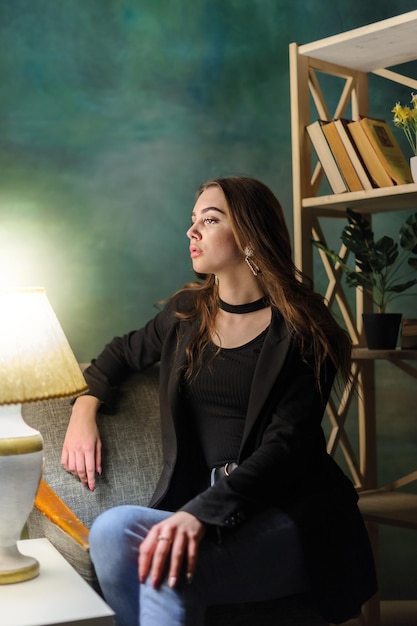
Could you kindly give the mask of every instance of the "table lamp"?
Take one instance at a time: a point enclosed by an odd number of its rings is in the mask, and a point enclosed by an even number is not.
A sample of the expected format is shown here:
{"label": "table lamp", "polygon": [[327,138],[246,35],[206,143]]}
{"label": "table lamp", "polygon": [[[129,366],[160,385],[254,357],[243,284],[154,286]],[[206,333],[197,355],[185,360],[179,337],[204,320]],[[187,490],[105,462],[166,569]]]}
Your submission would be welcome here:
{"label": "table lamp", "polygon": [[86,384],[78,364],[43,288],[25,288],[0,292],[0,584],[20,582],[33,578],[39,574],[39,564],[37,560],[20,552],[17,545],[34,502],[42,472],[43,460],[43,440],[40,433],[27,425],[21,416],[20,405],[24,403],[75,395],[86,389]]}

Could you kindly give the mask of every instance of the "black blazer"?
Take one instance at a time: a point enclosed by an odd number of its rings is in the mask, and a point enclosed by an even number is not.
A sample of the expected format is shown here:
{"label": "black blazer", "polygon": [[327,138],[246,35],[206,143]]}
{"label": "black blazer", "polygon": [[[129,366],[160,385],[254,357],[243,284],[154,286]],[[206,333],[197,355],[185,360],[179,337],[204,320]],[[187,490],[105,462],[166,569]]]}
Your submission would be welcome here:
{"label": "black blazer", "polygon": [[[169,510],[185,509],[207,524],[231,532],[262,507],[277,506],[288,512],[298,525],[312,584],[314,599],[320,608],[324,618],[333,623],[339,623],[351,618],[376,591],[374,564],[366,530],[357,506],[358,497],[352,484],[328,454],[321,425],[324,409],[334,381],[335,370],[328,362],[323,368],[319,391],[312,365],[301,357],[296,341],[278,311],[273,310],[272,321],[264,342],[254,374],[239,457],[239,465],[229,477],[209,488],[209,473],[191,429],[187,428],[180,401],[181,372],[185,361],[185,349],[195,329],[195,323],[181,321],[173,313],[172,301],[142,329],[113,340],[86,371],[85,375],[91,394],[98,397],[111,409],[115,405],[118,384],[131,372],[141,370],[160,361],[160,405],[164,464],[161,476],[149,506]],[[188,307],[190,295],[186,295],[178,306]]]}

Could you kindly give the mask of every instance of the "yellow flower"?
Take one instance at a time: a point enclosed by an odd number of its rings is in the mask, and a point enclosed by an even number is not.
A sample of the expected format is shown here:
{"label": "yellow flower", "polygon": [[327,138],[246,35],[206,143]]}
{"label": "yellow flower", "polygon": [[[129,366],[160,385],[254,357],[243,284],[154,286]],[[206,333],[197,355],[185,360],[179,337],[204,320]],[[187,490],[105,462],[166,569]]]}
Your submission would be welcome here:
{"label": "yellow flower", "polygon": [[402,107],[400,103],[397,103],[393,109],[391,110],[394,114],[394,122],[396,126],[401,126],[407,123],[408,116],[408,112],[410,111],[409,107]]}
{"label": "yellow flower", "polygon": [[395,126],[402,129],[412,149],[413,154],[417,156],[417,94],[411,93],[411,99],[412,109],[408,106],[402,106],[398,101],[392,110],[392,113],[394,113],[393,120]]}

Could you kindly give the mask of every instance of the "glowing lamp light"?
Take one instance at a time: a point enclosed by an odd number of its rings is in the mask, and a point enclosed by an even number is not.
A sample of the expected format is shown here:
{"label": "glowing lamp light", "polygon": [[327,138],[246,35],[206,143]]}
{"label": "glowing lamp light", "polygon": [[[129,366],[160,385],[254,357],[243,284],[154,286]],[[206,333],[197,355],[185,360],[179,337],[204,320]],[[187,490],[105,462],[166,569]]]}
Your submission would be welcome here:
{"label": "glowing lamp light", "polygon": [[0,585],[32,579],[39,573],[39,565],[35,558],[21,554],[18,549],[17,542],[33,505],[42,472],[43,458],[43,440],[40,433],[27,425],[21,416],[20,405],[24,403],[74,395],[86,390],[86,384],[78,364],[55,314],[42,287],[0,291]]}

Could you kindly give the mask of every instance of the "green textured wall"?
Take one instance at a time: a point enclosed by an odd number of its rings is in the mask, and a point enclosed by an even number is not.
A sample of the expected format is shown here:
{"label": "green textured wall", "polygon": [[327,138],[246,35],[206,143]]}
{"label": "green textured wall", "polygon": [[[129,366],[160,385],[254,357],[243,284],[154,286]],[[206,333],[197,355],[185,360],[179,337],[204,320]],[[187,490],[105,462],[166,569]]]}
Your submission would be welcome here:
{"label": "green textured wall", "polygon": [[305,3],[299,0],[171,0],[3,0],[0,4],[0,131],[0,278],[1,282],[44,285],[79,360],[89,360],[109,337],[142,324],[154,312],[153,303],[172,292],[192,276],[184,232],[188,224],[195,191],[200,182],[211,176],[242,173],[258,177],[271,185],[281,199],[291,224],[291,178],[288,67],[288,42],[304,43],[413,8],[410,1],[399,8],[386,1],[370,8],[357,1],[347,15],[330,1]]}
{"label": "green textured wall", "polygon": [[[415,9],[415,1],[338,3],[330,0],[31,0],[1,0],[0,13],[0,285],[44,285],[79,361],[89,361],[111,336],[141,325],[154,313],[153,303],[174,291],[192,277],[185,234],[196,188],[207,177],[242,173],[260,178],[272,187],[282,201],[290,226],[292,212],[288,62],[288,44],[293,41],[304,43]],[[407,100],[405,89],[400,94],[378,84],[372,94],[372,114],[387,118],[396,99]],[[397,217],[384,223],[397,230]],[[415,312],[415,304],[409,297],[407,307]]]}

